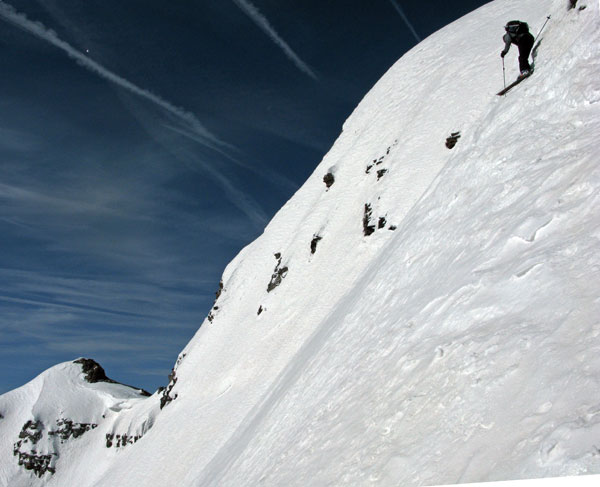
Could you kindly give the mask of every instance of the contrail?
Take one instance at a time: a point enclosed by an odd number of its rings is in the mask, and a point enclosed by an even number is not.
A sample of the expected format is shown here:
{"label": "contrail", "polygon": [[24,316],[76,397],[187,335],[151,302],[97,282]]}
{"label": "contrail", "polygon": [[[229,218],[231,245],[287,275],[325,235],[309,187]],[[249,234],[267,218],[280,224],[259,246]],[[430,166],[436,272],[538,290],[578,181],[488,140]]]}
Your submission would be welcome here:
{"label": "contrail", "polygon": [[60,39],[55,32],[47,28],[43,24],[29,20],[25,15],[17,12],[15,8],[0,0],[0,16],[6,21],[30,33],[64,51],[70,57],[76,60],[80,65],[107,80],[145,99],[162,108],[191,128],[194,133],[198,135],[202,144],[215,150],[228,145],[209,132],[192,113],[174,105],[148,90],[141,88],[122,77],[112,72],[73,47],[68,43]]}
{"label": "contrail", "polygon": [[406,15],[403,10],[398,3],[394,0],[390,0],[390,4],[391,3],[402,18],[404,22],[411,32],[417,41],[417,42],[421,42],[422,40],[416,31]]}
{"label": "contrail", "polygon": [[246,0],[232,0],[236,5],[250,17],[252,21],[266,33],[272,40],[275,44],[279,46],[290,60],[303,72],[315,80],[318,79],[316,75],[308,65],[300,59],[296,53],[291,48],[278,34],[270,24],[266,17],[252,4]]}

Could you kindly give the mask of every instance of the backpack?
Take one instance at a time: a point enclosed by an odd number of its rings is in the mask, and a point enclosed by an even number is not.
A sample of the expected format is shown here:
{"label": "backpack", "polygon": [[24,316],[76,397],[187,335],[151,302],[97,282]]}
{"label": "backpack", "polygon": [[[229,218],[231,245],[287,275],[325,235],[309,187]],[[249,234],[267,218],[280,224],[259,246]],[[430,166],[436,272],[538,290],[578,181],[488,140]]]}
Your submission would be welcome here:
{"label": "backpack", "polygon": [[521,37],[525,34],[529,32],[529,28],[527,23],[516,20],[510,21],[506,24],[505,29],[512,39],[517,39]]}

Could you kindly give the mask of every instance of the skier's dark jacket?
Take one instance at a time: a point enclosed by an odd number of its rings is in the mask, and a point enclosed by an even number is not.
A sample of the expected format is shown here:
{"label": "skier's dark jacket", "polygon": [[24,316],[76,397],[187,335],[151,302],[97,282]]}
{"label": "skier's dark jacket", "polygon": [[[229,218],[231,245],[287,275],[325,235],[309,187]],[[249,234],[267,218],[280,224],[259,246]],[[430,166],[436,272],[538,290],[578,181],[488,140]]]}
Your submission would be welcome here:
{"label": "skier's dark jacket", "polygon": [[507,54],[512,43],[518,46],[525,41],[525,43],[531,42],[532,35],[530,34],[527,23],[518,21],[512,21],[507,24],[506,28],[507,32],[503,37],[505,43],[505,47],[503,51],[503,55]]}

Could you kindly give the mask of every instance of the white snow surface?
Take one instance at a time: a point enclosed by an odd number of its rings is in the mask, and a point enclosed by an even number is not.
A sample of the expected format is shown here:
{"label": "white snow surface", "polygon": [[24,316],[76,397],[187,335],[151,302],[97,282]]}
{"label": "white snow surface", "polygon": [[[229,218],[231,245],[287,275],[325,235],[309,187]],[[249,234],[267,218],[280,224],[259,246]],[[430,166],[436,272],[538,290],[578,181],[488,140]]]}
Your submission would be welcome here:
{"label": "white snow surface", "polygon": [[[578,1],[586,10],[567,10],[567,0],[495,0],[434,34],[401,58],[367,95],[344,125],[342,134],[310,178],[269,224],[263,235],[245,249],[225,268],[222,292],[211,314],[179,357],[169,395],[177,397],[160,410],[159,398],[119,397],[123,390],[98,388],[88,400],[74,393],[63,401],[48,377],[72,374],[73,365],[60,364],[23,387],[0,397],[0,484],[14,486],[247,486],[430,485],[600,473],[600,173],[598,139],[600,132],[600,5],[596,0]],[[25,421],[59,417],[59,411],[69,411],[77,421],[98,423],[97,428],[58,446],[56,473],[37,476],[20,468],[11,450]],[[535,35],[549,15],[553,16],[540,37],[535,73],[503,98],[495,95],[502,87],[502,27],[507,20],[526,19]],[[143,436],[135,444],[106,448],[107,432]],[[505,59],[508,80],[518,75],[515,47]],[[363,235],[365,204],[370,205],[374,234]],[[445,148],[445,138],[460,130],[461,137],[454,149]],[[280,285],[266,292],[273,274],[285,268]],[[336,182],[327,190],[322,178],[332,172]],[[321,236],[312,254],[311,240]]]}

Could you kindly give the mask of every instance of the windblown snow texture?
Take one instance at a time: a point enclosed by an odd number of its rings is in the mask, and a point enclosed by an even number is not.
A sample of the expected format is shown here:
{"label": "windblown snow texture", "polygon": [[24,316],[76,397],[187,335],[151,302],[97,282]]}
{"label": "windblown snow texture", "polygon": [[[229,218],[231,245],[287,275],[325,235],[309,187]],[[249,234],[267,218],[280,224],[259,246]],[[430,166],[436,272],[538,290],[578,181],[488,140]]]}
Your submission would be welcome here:
{"label": "windblown snow texture", "polygon": [[[121,486],[360,485],[409,486],[599,473],[600,379],[600,173],[597,136],[600,131],[599,3],[588,1],[586,10],[570,9],[564,0],[496,0],[434,34],[400,59],[372,89],[344,125],[342,134],[306,183],[278,213],[260,238],[244,249],[226,268],[212,312],[177,360],[167,388],[148,398],[114,383],[84,383],[78,364],[60,364],[21,388],[0,397],[0,484],[15,486]],[[505,21],[522,18],[535,30],[552,14],[536,52],[536,74],[505,97],[495,96],[502,84],[499,55]],[[31,455],[52,455],[44,474],[25,469],[12,449],[19,440]],[[516,52],[505,57],[509,78],[518,75]],[[450,151],[446,146],[448,134],[461,134]]]}

